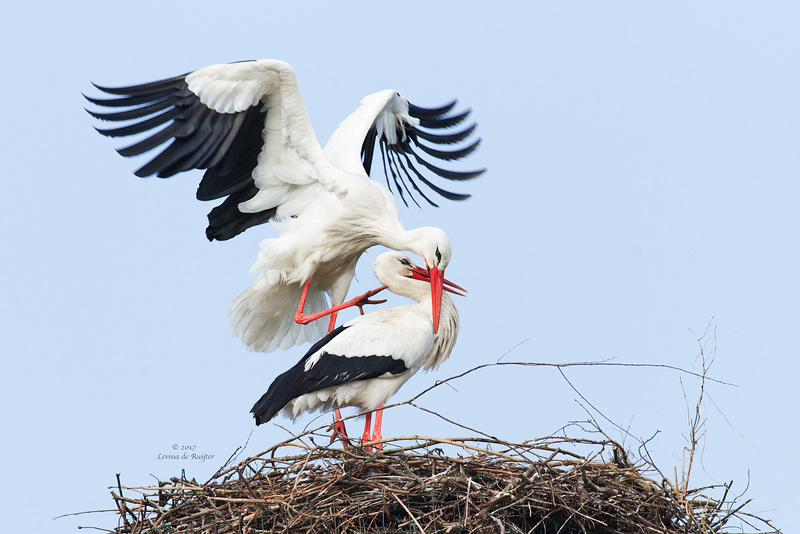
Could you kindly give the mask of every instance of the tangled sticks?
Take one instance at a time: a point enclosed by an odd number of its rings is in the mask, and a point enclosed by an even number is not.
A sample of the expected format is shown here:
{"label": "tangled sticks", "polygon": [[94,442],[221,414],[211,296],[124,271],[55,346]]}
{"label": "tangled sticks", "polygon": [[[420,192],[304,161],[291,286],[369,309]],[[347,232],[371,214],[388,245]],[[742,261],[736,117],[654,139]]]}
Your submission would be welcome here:
{"label": "tangled sticks", "polygon": [[[126,488],[120,485],[112,492],[121,518],[118,534],[163,533],[289,532],[386,533],[417,532],[590,533],[632,532],[653,533],[698,533],[721,532],[732,518],[749,525],[758,522],[772,529],[768,522],[741,511],[745,504],[727,500],[728,486],[684,490],[665,480],[659,483],[645,475],[656,472],[647,462],[632,466],[622,448],[615,441],[548,437],[516,444],[489,438],[450,438],[409,437],[396,439],[379,454],[311,446],[296,440],[285,442],[216,474],[204,485],[178,477],[154,487]],[[715,489],[724,491],[721,499],[710,498],[703,492]],[[279,449],[302,450],[301,454],[278,456]],[[576,450],[590,450],[582,455]]]}

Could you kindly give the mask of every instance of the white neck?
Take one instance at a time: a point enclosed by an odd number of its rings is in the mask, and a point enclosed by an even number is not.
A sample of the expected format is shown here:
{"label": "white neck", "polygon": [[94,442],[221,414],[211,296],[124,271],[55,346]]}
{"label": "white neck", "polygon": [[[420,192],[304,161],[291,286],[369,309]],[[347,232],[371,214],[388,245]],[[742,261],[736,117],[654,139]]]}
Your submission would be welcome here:
{"label": "white neck", "polygon": [[384,241],[382,244],[389,248],[400,251],[410,251],[424,258],[423,248],[423,244],[428,237],[428,227],[417,228],[410,230],[406,230],[402,227],[390,230],[384,234]]}
{"label": "white neck", "polygon": [[421,304],[424,303],[430,308],[431,294],[431,287],[429,283],[419,280],[402,276],[404,277],[395,277],[386,283],[388,290],[395,294],[412,299]]}

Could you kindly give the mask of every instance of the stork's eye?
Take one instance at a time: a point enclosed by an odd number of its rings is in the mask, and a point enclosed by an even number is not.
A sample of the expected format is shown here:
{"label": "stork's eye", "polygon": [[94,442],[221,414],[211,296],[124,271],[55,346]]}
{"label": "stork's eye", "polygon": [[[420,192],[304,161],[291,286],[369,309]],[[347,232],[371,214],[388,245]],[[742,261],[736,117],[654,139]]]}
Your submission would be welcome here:
{"label": "stork's eye", "polygon": [[400,263],[406,266],[411,266],[410,261],[404,258],[400,260]]}
{"label": "stork's eye", "polygon": [[441,254],[438,248],[437,248],[435,252],[435,253],[437,260],[437,265],[441,262],[441,258],[442,258]]}

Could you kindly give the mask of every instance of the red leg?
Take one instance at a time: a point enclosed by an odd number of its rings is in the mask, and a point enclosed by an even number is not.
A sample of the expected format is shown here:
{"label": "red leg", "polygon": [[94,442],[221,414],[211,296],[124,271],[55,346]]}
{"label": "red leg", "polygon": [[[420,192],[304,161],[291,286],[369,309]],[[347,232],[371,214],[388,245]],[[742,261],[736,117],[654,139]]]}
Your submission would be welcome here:
{"label": "red leg", "polygon": [[[372,301],[368,299],[387,287],[385,286],[369,291],[362,295],[344,303],[316,313],[311,315],[305,315],[303,312],[311,280],[310,279],[305,282],[295,316],[295,321],[300,324],[305,324],[329,314],[331,315],[328,328],[329,333],[334,329],[338,312],[342,309],[353,306],[358,306],[363,316],[363,306],[367,304],[376,304],[385,302],[385,300]],[[334,416],[334,421],[329,429],[332,430],[331,443],[338,437],[346,447],[352,446],[347,436],[345,426],[341,416],[340,410],[336,408]],[[365,431],[364,437],[368,435],[368,427]]]}
{"label": "red leg", "polygon": [[332,443],[338,438],[342,443],[344,447],[352,447],[352,444],[347,436],[345,426],[339,409],[336,409],[334,413],[334,421],[328,429],[333,431],[329,442]]}
{"label": "red leg", "polygon": [[[342,442],[343,446],[348,447],[353,446],[347,436],[346,429],[339,409],[336,409],[334,413],[334,420],[330,428],[332,432],[330,443],[332,443],[338,437]],[[338,312],[332,312],[328,329],[328,334],[334,329]],[[301,295],[301,306],[304,305],[305,299],[310,281],[305,284],[303,295]]]}
{"label": "red leg", "polygon": [[[310,284],[310,278],[304,285],[297,310],[295,316],[295,321],[300,324],[305,324],[318,319],[326,315],[333,314],[348,307],[357,306],[361,309],[365,304],[376,304],[384,302],[386,300],[372,301],[368,299],[387,287],[385,286],[367,292],[344,303],[310,315],[305,315],[303,311],[307,296]],[[330,323],[334,324],[335,318]]]}
{"label": "red leg", "polygon": [[[370,433],[372,412],[368,412],[365,416],[365,427],[364,432],[362,438],[362,444],[366,442],[370,441]],[[366,452],[371,452],[371,446],[364,447]]]}
{"label": "red leg", "polygon": [[[372,435],[372,441],[378,441],[382,439],[381,431],[383,408],[382,410],[383,404],[381,404],[376,412],[375,421],[374,431]],[[383,443],[378,443],[374,445],[376,450],[381,450],[383,447]]]}

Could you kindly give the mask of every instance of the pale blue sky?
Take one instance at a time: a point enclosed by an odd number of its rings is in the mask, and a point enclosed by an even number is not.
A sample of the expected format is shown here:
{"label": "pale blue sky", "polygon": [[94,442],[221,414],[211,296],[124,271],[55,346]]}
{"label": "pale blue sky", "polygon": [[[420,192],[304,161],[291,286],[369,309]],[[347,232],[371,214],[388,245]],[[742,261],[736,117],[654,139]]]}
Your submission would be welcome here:
{"label": "pale blue sky", "polygon": [[[3,298],[0,338],[4,438],[0,443],[4,480],[0,508],[8,532],[72,532],[77,525],[115,527],[113,514],[51,519],[65,513],[110,508],[115,473],[134,486],[186,472],[200,480],[210,475],[255,428],[248,410],[274,377],[298,360],[305,349],[267,355],[249,353],[231,334],[226,315],[231,299],[250,283],[259,240],[274,234],[264,226],[224,243],[208,243],[203,234],[209,205],[193,200],[198,176],[141,180],[132,175],[138,164],[115,154],[118,143],[95,134],[80,92],[95,94],[89,81],[120,86],[151,81],[219,62],[263,58],[283,59],[295,67],[314,129],[322,143],[367,93],[392,87],[420,106],[435,106],[455,97],[473,109],[484,144],[466,166],[487,166],[486,176],[455,189],[475,195],[468,202],[401,211],[407,228],[433,224],[447,231],[455,249],[447,277],[469,289],[469,297],[458,300],[463,329],[453,354],[437,373],[415,376],[395,398],[402,401],[438,380],[497,358],[524,340],[504,359],[552,362],[605,360],[698,367],[696,338],[710,322],[717,328],[717,352],[711,375],[737,387],[709,384],[708,424],[698,484],[729,481],[755,501],[749,507],[788,529],[795,518],[791,465],[797,440],[798,366],[800,195],[800,6],[790,2],[607,2],[542,4],[537,2],[409,2],[380,6],[373,2],[137,2],[27,3],[16,5],[0,39],[3,70],[1,149],[5,186],[0,200],[5,256],[0,268]],[[496,368],[472,375],[425,397],[425,407],[507,440],[546,436],[570,421],[587,418],[576,394],[554,369]],[[688,423],[681,383],[692,400],[698,381],[663,369],[569,368],[567,377],[593,405],[636,437],[654,437],[650,447],[665,473],[677,465]],[[406,407],[386,414],[383,435],[462,435],[464,431]],[[187,444],[216,457],[207,463],[157,460],[175,444]],[[247,452],[254,455],[287,435],[272,424],[254,430]],[[369,268],[377,250],[363,259],[354,291],[376,286]],[[281,423],[299,432],[311,417]]]}

